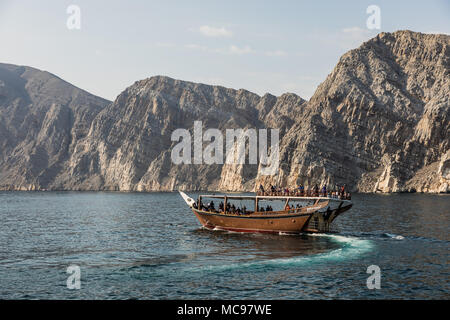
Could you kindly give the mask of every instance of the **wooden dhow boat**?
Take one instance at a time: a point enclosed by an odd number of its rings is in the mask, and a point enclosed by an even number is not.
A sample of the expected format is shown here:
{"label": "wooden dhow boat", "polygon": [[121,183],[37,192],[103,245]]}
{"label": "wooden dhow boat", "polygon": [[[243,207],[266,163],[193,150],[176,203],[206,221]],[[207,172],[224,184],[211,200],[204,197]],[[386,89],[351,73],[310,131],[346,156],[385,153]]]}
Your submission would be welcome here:
{"label": "wooden dhow boat", "polygon": [[[180,195],[191,209],[203,227],[213,230],[223,230],[237,232],[268,233],[295,234],[306,232],[329,232],[331,223],[341,214],[352,207],[352,201],[336,197],[319,196],[315,197],[293,196],[267,196],[215,195],[200,195],[196,201],[183,192],[179,191]],[[253,210],[247,210],[245,207],[231,210],[229,203],[243,201],[253,203]],[[221,200],[221,208],[216,209],[214,205],[203,206],[204,199]],[[270,204],[266,209],[259,204],[274,203],[278,203],[278,208],[274,210]]]}

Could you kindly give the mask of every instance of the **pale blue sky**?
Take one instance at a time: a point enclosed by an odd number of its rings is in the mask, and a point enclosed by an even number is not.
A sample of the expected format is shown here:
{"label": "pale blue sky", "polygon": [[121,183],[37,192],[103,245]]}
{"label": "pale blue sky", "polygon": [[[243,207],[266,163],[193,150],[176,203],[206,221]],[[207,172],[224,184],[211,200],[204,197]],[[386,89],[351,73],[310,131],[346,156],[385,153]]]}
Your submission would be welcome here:
{"label": "pale blue sky", "polygon": [[[450,1],[439,0],[417,1],[254,1],[146,1],[42,0],[38,1],[0,0],[0,62],[31,66],[48,71],[87,91],[112,100],[124,89],[135,81],[155,75],[165,75],[179,79],[245,89],[261,94],[268,92],[277,95],[287,92],[293,92],[307,99],[312,95],[317,87],[333,69],[341,55],[382,31],[393,31],[403,29],[424,32],[450,33]],[[381,7],[381,30],[368,30],[366,8],[372,4]],[[81,8],[81,30],[69,30],[65,24],[69,16],[65,11],[73,3]]]}

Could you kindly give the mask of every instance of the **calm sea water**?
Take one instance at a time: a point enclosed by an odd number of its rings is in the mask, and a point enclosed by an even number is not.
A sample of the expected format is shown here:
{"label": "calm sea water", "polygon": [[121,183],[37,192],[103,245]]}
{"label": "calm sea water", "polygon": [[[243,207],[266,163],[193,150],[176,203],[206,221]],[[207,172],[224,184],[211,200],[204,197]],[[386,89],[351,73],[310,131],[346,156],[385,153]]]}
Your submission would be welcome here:
{"label": "calm sea water", "polygon": [[[370,299],[374,298],[415,299],[450,299],[449,251],[450,247],[450,195],[403,194],[393,195],[355,195],[353,208],[334,221],[339,233],[295,236],[279,235],[244,234],[204,230],[177,193],[90,193],[68,192],[2,192],[0,196],[0,299]],[[378,265],[381,270],[381,289],[369,290],[366,285],[367,269],[371,265]],[[81,272],[81,290],[67,289],[67,268],[71,265],[79,265]]]}

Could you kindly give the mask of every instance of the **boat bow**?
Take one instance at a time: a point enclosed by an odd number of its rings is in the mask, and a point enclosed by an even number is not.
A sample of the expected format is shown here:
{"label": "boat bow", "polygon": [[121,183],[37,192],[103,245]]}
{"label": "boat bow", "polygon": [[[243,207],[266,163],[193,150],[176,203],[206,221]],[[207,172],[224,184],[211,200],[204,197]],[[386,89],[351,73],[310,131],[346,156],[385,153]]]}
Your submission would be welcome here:
{"label": "boat bow", "polygon": [[179,191],[179,192],[181,196],[184,200],[188,206],[192,208],[194,203],[195,203],[195,200],[190,197],[185,193],[181,191]]}

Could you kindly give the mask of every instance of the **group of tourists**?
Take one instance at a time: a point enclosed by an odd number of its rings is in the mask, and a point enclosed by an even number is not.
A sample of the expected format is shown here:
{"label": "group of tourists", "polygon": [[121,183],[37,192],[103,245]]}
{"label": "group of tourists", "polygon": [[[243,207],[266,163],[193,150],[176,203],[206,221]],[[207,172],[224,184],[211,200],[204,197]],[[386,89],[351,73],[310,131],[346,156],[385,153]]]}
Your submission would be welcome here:
{"label": "group of tourists", "polygon": [[[298,210],[302,208],[302,205],[298,204],[290,206],[289,204],[286,204],[284,208],[285,212],[287,210]],[[259,211],[262,212],[269,212],[273,211],[272,205],[271,207],[269,204],[266,208],[262,207],[259,208]]]}
{"label": "group of tourists", "polygon": [[[215,212],[215,213],[226,212],[240,215],[243,214],[247,214],[251,212],[248,212],[246,206],[244,206],[241,208],[229,203],[226,204],[226,210],[224,210],[224,203],[220,202],[218,206],[218,210],[216,210],[215,205],[213,201],[211,201],[206,205],[205,205],[200,201],[198,201],[193,204],[194,209],[199,209],[204,211]],[[270,206],[270,211],[272,211],[271,207]],[[199,204],[196,203],[199,202]]]}
{"label": "group of tourists", "polygon": [[[327,189],[325,184],[321,189],[317,184],[311,189],[306,189],[301,183],[298,187],[290,189],[278,187],[273,185],[270,187],[270,191],[266,191],[261,183],[257,192],[257,196],[288,196],[311,197],[324,197],[342,199],[351,200],[351,194],[346,191],[346,184],[339,187],[335,187],[332,191]],[[229,202],[226,203],[226,209],[223,202],[220,202],[216,210],[213,200],[205,205],[199,200],[192,204],[194,208],[199,210],[220,213],[224,212],[241,215],[249,214],[253,211],[247,211],[247,209],[244,205],[242,208]],[[298,210],[302,208],[300,204],[290,207],[288,203],[283,210]],[[265,207],[259,207],[258,212],[272,212],[273,208],[269,205]]]}
{"label": "group of tourists", "polygon": [[227,212],[240,215],[241,214],[248,214],[246,206],[241,207],[243,208],[237,207],[233,204],[227,203],[226,206],[226,210],[224,210],[224,204],[225,203],[221,202],[219,204],[219,212]]}
{"label": "group of tourists", "polygon": [[[246,205],[241,208],[232,203],[227,203],[225,211],[224,208],[224,203],[220,202],[216,211],[214,202],[210,201],[206,206],[200,201],[200,210],[210,212],[221,213],[225,212],[239,215],[243,215],[253,213],[247,210]],[[258,208],[258,212],[273,212],[274,210],[271,205],[267,205],[266,207],[262,206]],[[283,210],[300,210],[302,207],[302,205],[298,204],[290,206],[288,203]],[[199,209],[197,202],[193,204],[194,209]]]}
{"label": "group of tourists", "polygon": [[[216,211],[215,205],[213,201],[210,201],[206,206],[202,201],[198,200],[193,204],[193,206],[196,210],[197,209],[204,211],[218,212]],[[222,205],[222,209],[223,207],[223,203],[221,203]],[[220,203],[219,205],[219,211],[220,209]]]}
{"label": "group of tourists", "polygon": [[278,186],[271,185],[270,191],[266,191],[261,183],[257,192],[257,196],[289,196],[312,197],[325,197],[342,199],[351,200],[351,195],[346,189],[346,184],[339,187],[336,186],[333,190],[329,190],[325,184],[321,189],[317,184],[311,189],[307,189],[300,183],[298,187],[289,189]]}
{"label": "group of tourists", "polygon": [[268,205],[264,208],[263,206],[259,207],[259,212],[272,212],[273,210],[272,206]]}

